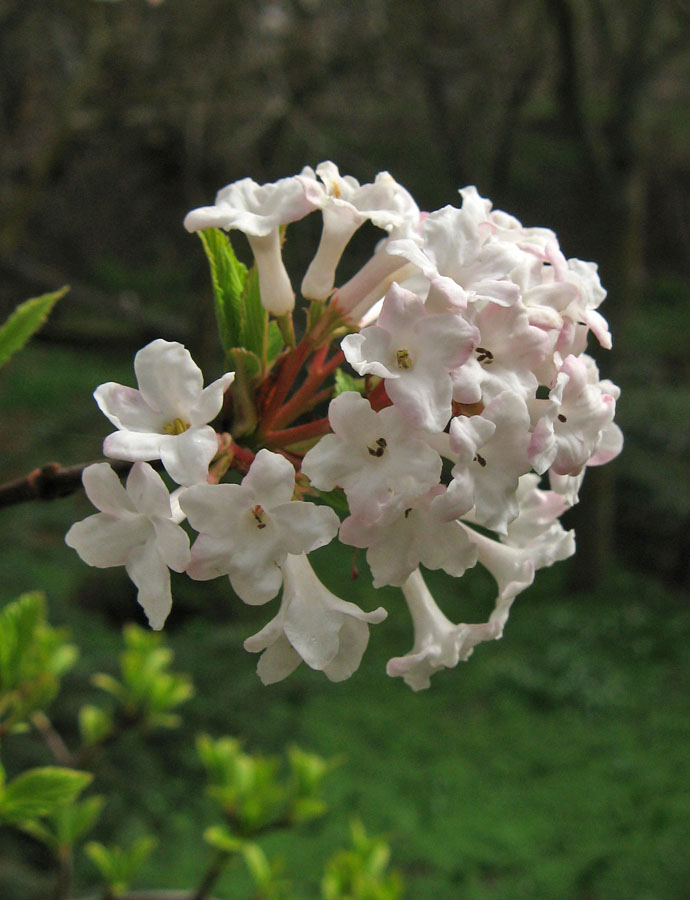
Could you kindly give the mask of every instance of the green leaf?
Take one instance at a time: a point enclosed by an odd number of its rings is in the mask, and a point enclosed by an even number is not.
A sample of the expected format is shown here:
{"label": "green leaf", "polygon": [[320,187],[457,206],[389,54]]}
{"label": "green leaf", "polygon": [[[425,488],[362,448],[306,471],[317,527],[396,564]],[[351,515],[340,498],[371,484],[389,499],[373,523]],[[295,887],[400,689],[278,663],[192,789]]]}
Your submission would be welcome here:
{"label": "green leaf", "polygon": [[80,733],[85,744],[89,745],[98,744],[111,734],[114,726],[112,714],[107,710],[94,705],[84,705],[79,712],[79,725]]}
{"label": "green leaf", "polygon": [[261,303],[257,268],[252,267],[248,274],[245,282],[243,299],[244,305],[244,318],[241,336],[241,346],[256,355],[260,363],[260,371],[264,369],[267,353],[268,323],[268,314]]}
{"label": "green leaf", "polygon": [[256,885],[260,890],[266,886],[271,882],[273,874],[270,864],[264,852],[259,845],[252,842],[244,842],[240,849],[248,869]]}
{"label": "green leaf", "polygon": [[92,779],[92,774],[59,767],[44,767],[31,769],[21,774],[5,787],[0,803],[0,822],[15,824],[33,818],[49,815],[62,804],[72,802]]}
{"label": "green leaf", "polygon": [[146,835],[136,840],[127,848],[117,846],[107,847],[97,842],[90,842],[83,848],[90,859],[108,885],[111,894],[116,896],[127,891],[132,880],[157,844],[156,838]]}
{"label": "green leaf", "polygon": [[247,269],[237,258],[227,235],[219,229],[212,228],[198,232],[206,254],[210,269],[213,288],[217,321],[221,343],[226,354],[232,349],[241,345],[243,322],[245,317],[244,306],[244,292],[247,275]]}
{"label": "green leaf", "polygon": [[364,378],[359,378],[349,375],[341,369],[336,369],[334,374],[335,380],[335,386],[334,397],[339,395],[347,391],[354,391],[364,396],[366,388],[366,383]]}
{"label": "green leaf", "polygon": [[39,592],[26,593],[5,607],[0,613],[0,691],[7,691],[19,684],[25,674],[25,661],[44,613],[44,595]]}
{"label": "green leaf", "polygon": [[34,333],[43,325],[56,302],[67,293],[70,288],[66,286],[58,290],[26,301],[19,305],[0,328],[0,365],[6,363],[14,353],[21,349]]}
{"label": "green leaf", "polygon": [[204,831],[203,836],[204,840],[217,850],[229,854],[239,852],[244,844],[243,840],[232,834],[226,825],[217,825],[209,827]]}
{"label": "green leaf", "polygon": [[284,347],[284,341],[279,327],[276,321],[271,320],[268,327],[266,361],[267,365],[272,364]]}

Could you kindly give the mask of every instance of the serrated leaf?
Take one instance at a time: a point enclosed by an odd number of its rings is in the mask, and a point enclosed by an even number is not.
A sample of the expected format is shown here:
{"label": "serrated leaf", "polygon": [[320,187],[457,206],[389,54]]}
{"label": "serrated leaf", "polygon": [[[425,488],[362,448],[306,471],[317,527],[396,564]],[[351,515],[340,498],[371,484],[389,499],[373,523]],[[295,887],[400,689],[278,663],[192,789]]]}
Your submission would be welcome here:
{"label": "serrated leaf", "polygon": [[56,302],[67,293],[69,287],[65,286],[59,290],[28,300],[19,305],[0,328],[0,366],[7,362],[13,354],[20,350],[35,332],[43,325]]}
{"label": "serrated leaf", "polygon": [[241,345],[243,322],[245,317],[243,296],[248,269],[236,257],[229,238],[222,230],[212,228],[198,232],[203,245],[210,268],[220,340],[226,355],[233,348]]}
{"label": "serrated leaf", "polygon": [[0,613],[0,690],[6,691],[18,684],[22,677],[24,658],[32,644],[39,624],[43,620],[44,610],[44,595],[38,591],[23,595],[6,606]]}
{"label": "serrated leaf", "polygon": [[94,777],[90,773],[57,767],[43,767],[28,770],[20,775],[6,786],[0,802],[0,821],[10,824],[18,823],[33,818],[49,815],[62,804],[72,802]]}
{"label": "serrated leaf", "polygon": [[258,274],[257,268],[253,267],[249,272],[245,281],[243,297],[244,309],[244,317],[241,338],[241,346],[256,355],[260,363],[260,371],[264,367],[267,354],[268,320],[268,313],[261,304]]}

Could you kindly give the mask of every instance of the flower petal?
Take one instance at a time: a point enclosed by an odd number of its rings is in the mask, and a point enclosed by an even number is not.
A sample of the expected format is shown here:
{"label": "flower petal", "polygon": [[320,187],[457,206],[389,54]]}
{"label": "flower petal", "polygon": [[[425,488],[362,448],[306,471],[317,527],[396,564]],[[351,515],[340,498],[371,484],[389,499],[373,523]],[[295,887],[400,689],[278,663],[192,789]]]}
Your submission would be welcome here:
{"label": "flower petal", "polygon": [[153,535],[151,525],[144,517],[131,515],[123,518],[117,518],[104,513],[99,513],[73,524],[65,536],[65,542],[78,553],[82,560],[89,565],[102,568],[124,565],[136,547]]}
{"label": "flower petal", "polygon": [[168,473],[175,482],[181,485],[190,485],[207,481],[209,465],[218,451],[218,439],[215,431],[210,425],[191,428],[179,435],[165,435],[160,438],[160,457]]}
{"label": "flower petal", "polygon": [[143,608],[152,629],[161,630],[172,606],[172,599],[170,587],[170,577],[168,568],[158,553],[154,541],[151,540],[140,547],[132,554],[126,565],[126,571],[138,589],[138,601]]}
{"label": "flower petal", "polygon": [[86,495],[94,506],[103,512],[118,516],[125,512],[134,513],[136,509],[117,475],[108,463],[97,463],[85,468],[82,474],[82,481]]}
{"label": "flower petal", "polygon": [[197,405],[203,386],[203,377],[200,369],[194,362],[188,350],[180,343],[158,339],[153,341],[139,351],[135,356],[134,367],[141,394],[149,406],[171,420],[177,417],[188,417],[190,412]]}

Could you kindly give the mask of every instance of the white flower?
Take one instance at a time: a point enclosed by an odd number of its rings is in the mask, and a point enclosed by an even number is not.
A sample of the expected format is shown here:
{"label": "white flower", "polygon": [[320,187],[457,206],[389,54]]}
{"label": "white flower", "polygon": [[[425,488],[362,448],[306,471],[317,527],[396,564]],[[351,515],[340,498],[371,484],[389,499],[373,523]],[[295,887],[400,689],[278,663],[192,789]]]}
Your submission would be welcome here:
{"label": "white flower", "polygon": [[161,630],[172,604],[168,567],[178,572],[184,571],[190,559],[189,540],[185,532],[173,519],[168,491],[158,474],[147,463],[134,463],[128,477],[125,489],[108,463],[99,463],[86,468],[83,473],[83,483],[86,494],[100,512],[72,525],[64,539],[88,565],[104,568],[124,565],[129,576],[138,588],[138,600],[144,610],[153,629]]}
{"label": "white flower", "polygon": [[375,412],[365,398],[353,391],[347,391],[335,398],[329,405],[329,420],[334,433],[326,435],[304,457],[302,471],[319,490],[329,491],[339,485],[345,492],[351,513],[369,523],[374,523],[394,508],[401,509],[410,500],[424,493],[438,483],[441,471],[441,459],[437,452],[427,445],[409,425],[400,412],[394,406]]}
{"label": "white flower", "polygon": [[442,668],[454,668],[460,660],[466,661],[472,653],[475,645],[481,641],[496,638],[498,629],[493,623],[479,624],[454,624],[447,619],[435,602],[417,568],[401,587],[414,624],[414,641],[412,650],[404,656],[389,660],[386,671],[389,676],[401,676],[414,691],[430,688],[430,676]]}
{"label": "white flower", "polygon": [[254,255],[259,277],[261,301],[265,309],[278,317],[289,312],[294,308],[294,293],[282,260],[279,227],[302,218],[315,209],[315,204],[306,197],[305,180],[316,183],[313,170],[306,166],[301,175],[281,179],[274,183],[260,185],[249,178],[242,179],[227,186],[217,193],[214,206],[199,208],[188,213],[184,221],[185,228],[191,232],[213,227],[240,230],[246,235]]}
{"label": "white flower", "polygon": [[508,523],[518,515],[516,493],[520,476],[530,470],[527,454],[529,443],[529,416],[525,401],[520,395],[505,391],[493,399],[479,416],[458,416],[451,420],[449,442],[455,463],[452,473],[453,478],[443,501],[448,517],[462,517],[474,506],[476,522],[493,530],[505,532]]}
{"label": "white flower", "polygon": [[136,354],[134,364],[139,390],[111,382],[100,386],[93,393],[99,408],[119,430],[104,439],[103,453],[111,458],[133,461],[146,461],[161,459],[170,476],[179,484],[189,485],[206,479],[209,465],[218,448],[216,433],[207,423],[216,417],[222,406],[224,392],[234,380],[234,373],[227,373],[204,389],[202,372],[181,343],[156,339]]}
{"label": "white flower", "polygon": [[305,179],[306,194],[323,212],[323,228],[319,246],[302,282],[302,292],[305,297],[316,299],[324,299],[332,292],[335,276],[335,271],[344,249],[355,231],[367,220],[386,231],[403,233],[405,226],[415,227],[419,219],[419,209],[409,193],[386,172],[379,173],[373,184],[360,185],[358,181],[350,176],[341,176],[336,165],[328,160],[317,166],[316,173],[323,185],[318,185],[311,179]]}
{"label": "white flower", "polygon": [[463,404],[471,404],[481,401],[486,404],[500,393],[507,390],[520,394],[526,401],[536,394],[538,383],[534,371],[545,359],[551,347],[549,336],[541,329],[530,324],[527,309],[520,301],[507,308],[490,302],[476,312],[476,307],[469,312],[470,321],[480,330],[473,354],[464,365],[456,368],[451,374],[453,385],[453,399]]}
{"label": "white flower", "polygon": [[342,523],[339,536],[343,543],[367,549],[367,561],[374,577],[372,582],[376,588],[386,585],[402,585],[420,564],[430,569],[441,569],[458,578],[477,561],[477,551],[458,521],[446,521],[437,502],[446,490],[442,485],[438,486],[415,500],[398,517],[371,525],[351,515]]}
{"label": "white flower", "polygon": [[284,580],[283,596],[278,614],[262,629],[244,642],[244,648],[251,652],[263,652],[256,669],[264,685],[286,678],[303,660],[313,669],[324,672],[331,681],[341,681],[349,678],[358,667],[369,640],[369,625],[381,622],[388,615],[382,607],[367,613],[354,604],[342,600],[328,591],[315,574],[306,555],[287,555],[282,565]]}
{"label": "white flower", "polygon": [[388,396],[414,427],[430,431],[443,431],[451,415],[452,385],[450,372],[464,363],[478,342],[480,332],[465,320],[460,311],[436,314],[429,311],[420,297],[394,283],[386,294],[376,325],[369,326],[359,333],[347,335],[341,344],[346,359],[360,375],[372,374],[384,378]]}
{"label": "white flower", "polygon": [[294,469],[289,461],[277,453],[261,449],[241,484],[196,485],[186,490],[180,499],[180,505],[194,528],[200,533],[192,548],[192,558],[186,572],[194,579],[205,580],[228,574],[234,590],[247,604],[263,604],[278,594],[283,578],[281,567],[288,555],[309,552],[328,543],[337,533],[339,521],[334,511],[328,507],[291,499],[294,489]]}
{"label": "white flower", "polygon": [[559,370],[548,400],[534,402],[534,409],[546,408],[533,430],[529,450],[530,460],[535,470],[541,474],[550,469],[558,475],[577,475],[595,453],[605,430],[610,428],[615,412],[615,407],[619,389],[609,381],[599,382],[596,367],[586,356],[576,357],[571,355],[566,358]]}

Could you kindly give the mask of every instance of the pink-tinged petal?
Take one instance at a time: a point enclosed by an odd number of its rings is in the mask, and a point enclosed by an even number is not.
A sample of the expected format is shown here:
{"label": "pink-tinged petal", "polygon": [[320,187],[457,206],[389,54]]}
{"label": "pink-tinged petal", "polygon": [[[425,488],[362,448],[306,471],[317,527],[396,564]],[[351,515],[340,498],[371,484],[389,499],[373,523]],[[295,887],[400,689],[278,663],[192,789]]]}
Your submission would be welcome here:
{"label": "pink-tinged petal", "polygon": [[161,630],[170,611],[172,604],[169,570],[157,552],[154,541],[150,541],[138,548],[131,556],[126,565],[126,571],[138,589],[138,601],[143,608],[152,630]]}
{"label": "pink-tinged petal", "polygon": [[111,458],[132,461],[150,461],[161,458],[161,443],[165,436],[157,433],[143,433],[131,431],[117,431],[106,437],[103,446],[103,454]]}
{"label": "pink-tinged petal", "polygon": [[[288,676],[298,667],[302,660],[299,654],[291,645],[286,636],[282,633],[273,643],[265,649],[257,665],[257,674],[264,685],[269,685],[282,680]],[[244,647],[251,650],[247,645],[249,638]]]}
{"label": "pink-tinged petal", "polygon": [[244,565],[238,565],[236,553],[232,559],[232,565],[229,575],[233,588],[238,596],[246,603],[250,605],[261,605],[268,602],[278,594],[283,581],[283,576],[280,566],[282,559],[272,560],[246,560]]}
{"label": "pink-tinged petal", "polygon": [[242,486],[252,492],[256,502],[267,510],[289,502],[294,491],[295,470],[291,463],[282,455],[270,451],[264,448],[258,452],[247,474],[242,481]]}
{"label": "pink-tinged petal", "polygon": [[329,543],[336,536],[340,523],[337,514],[329,507],[301,501],[293,501],[273,509],[271,514],[276,526],[281,531],[281,541],[288,553],[295,555],[310,552]]}
{"label": "pink-tinged petal", "polygon": [[222,407],[224,394],[234,381],[235,373],[231,372],[224,375],[203,389],[195,406],[190,413],[190,426],[202,425],[211,422],[219,413]]}
{"label": "pink-tinged petal", "polygon": [[369,631],[368,624],[348,616],[342,624],[339,634],[339,647],[338,652],[331,662],[322,669],[330,681],[337,683],[349,679],[359,667],[369,641]]}
{"label": "pink-tinged petal", "polygon": [[481,282],[472,284],[473,301],[486,301],[502,307],[510,307],[517,303],[520,298],[520,290],[517,285],[509,281],[504,281],[482,280]]}
{"label": "pink-tinged petal", "polygon": [[418,364],[398,380],[386,381],[386,392],[393,403],[413,427],[426,431],[433,432],[443,431],[451,416],[452,386],[450,375],[446,372],[440,372],[435,368],[430,368],[424,365]]}
{"label": "pink-tinged petal", "polygon": [[360,376],[368,374],[384,378],[400,378],[400,372],[396,367],[394,350],[392,346],[391,334],[376,325],[367,327],[361,333],[348,335],[341,341],[341,347],[347,361]]}
{"label": "pink-tinged petal", "polygon": [[454,417],[450,426],[450,450],[457,455],[458,463],[467,464],[473,461],[478,450],[492,438],[496,431],[497,426],[495,422],[480,415],[471,417],[461,416]]}
{"label": "pink-tinged petal", "polygon": [[623,447],[624,439],[621,429],[615,423],[611,423],[604,428],[594,453],[587,462],[587,466],[598,466],[609,462],[618,456]]}
{"label": "pink-tinged petal", "polygon": [[137,462],[132,467],[127,478],[126,486],[127,494],[137,512],[146,516],[156,516],[168,518],[171,514],[169,493],[160,476],[146,462]]}
{"label": "pink-tinged petal", "polygon": [[191,485],[206,481],[210,463],[218,451],[218,441],[216,433],[211,426],[199,426],[177,435],[165,435],[160,437],[160,457],[167,472],[176,483],[182,485]]}
{"label": "pink-tinged petal", "polygon": [[432,507],[435,515],[442,521],[450,522],[463,516],[469,512],[474,505],[474,481],[469,471],[460,469],[448,486],[444,494],[437,496],[432,502]]}
{"label": "pink-tinged petal", "polygon": [[96,463],[84,469],[82,476],[82,481],[86,495],[95,507],[105,513],[120,516],[123,512],[135,513],[135,509],[119,478],[108,463]]}
{"label": "pink-tinged petal", "polygon": [[152,521],[155,532],[157,550],[166,565],[174,571],[179,572],[184,572],[191,560],[189,538],[186,532],[178,525],[169,519],[154,517]]}
{"label": "pink-tinged petal", "polygon": [[231,535],[221,538],[205,534],[200,534],[192,546],[190,562],[186,569],[187,574],[194,580],[210,580],[229,573],[229,563],[232,546],[232,539]]}
{"label": "pink-tinged petal", "polygon": [[152,526],[145,518],[133,515],[121,518],[117,518],[100,512],[72,525],[65,537],[66,544],[76,551],[84,562],[95,567],[106,568],[125,564],[135,549],[153,535]]}
{"label": "pink-tinged petal", "polygon": [[253,494],[248,489],[236,484],[214,484],[201,483],[187,488],[180,496],[180,505],[192,526],[196,531],[214,536],[218,538],[227,539],[237,527],[243,512],[252,504]]}
{"label": "pink-tinged petal", "polygon": [[103,414],[119,429],[125,429],[137,432],[155,432],[160,431],[163,423],[160,411],[152,408],[137,389],[111,382],[100,385],[94,392],[94,397]]}
{"label": "pink-tinged petal", "polygon": [[612,339],[607,321],[601,314],[594,310],[587,310],[583,315],[584,320],[592,331],[603,348],[608,349],[612,349]]}
{"label": "pink-tinged petal", "polygon": [[[377,415],[375,411],[371,409],[369,402],[356,391],[347,391],[342,393],[330,402],[328,414],[330,425],[336,435],[341,439],[356,441],[366,431],[376,429]],[[325,438],[317,445],[321,446]]]}
{"label": "pink-tinged petal", "polygon": [[140,350],[135,356],[134,367],[140,391],[147,404],[171,421],[178,417],[188,420],[191,411],[198,401],[203,387],[203,377],[200,369],[194,362],[188,350],[180,343],[157,339]]}
{"label": "pink-tinged petal", "polygon": [[440,569],[455,577],[461,577],[466,570],[474,566],[477,561],[477,551],[458,522],[447,522],[438,527],[422,530],[419,536],[418,545],[419,562],[427,568],[434,570]]}
{"label": "pink-tinged petal", "polygon": [[392,334],[397,334],[414,330],[418,323],[425,315],[425,308],[423,300],[417,295],[403,288],[399,284],[393,283],[387,292],[381,312],[378,319],[378,324],[385,330]]}

